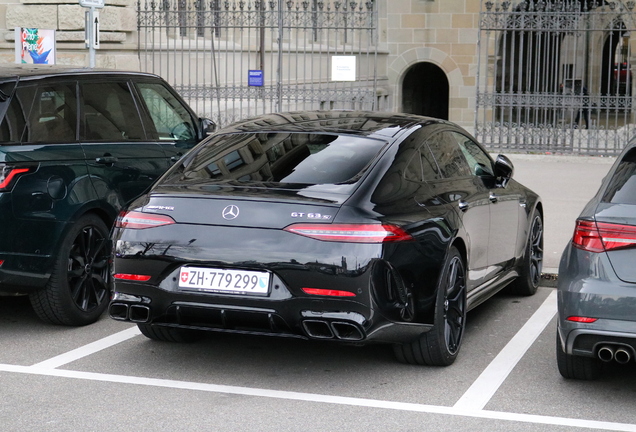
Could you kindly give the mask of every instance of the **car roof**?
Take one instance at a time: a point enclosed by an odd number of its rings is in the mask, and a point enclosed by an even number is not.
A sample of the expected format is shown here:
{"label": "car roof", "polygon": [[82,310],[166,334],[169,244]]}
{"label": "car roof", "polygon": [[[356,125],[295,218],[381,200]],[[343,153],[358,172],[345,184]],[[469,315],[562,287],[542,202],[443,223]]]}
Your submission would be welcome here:
{"label": "car roof", "polygon": [[0,66],[0,79],[13,78],[39,78],[56,76],[85,75],[132,75],[152,77],[157,77],[157,75],[148,73],[131,71],[125,71],[109,69],[102,69],[83,67],[78,67],[55,65],[22,65],[4,64]]}
{"label": "car roof", "polygon": [[218,131],[217,134],[248,132],[260,133],[265,132],[329,133],[385,137],[393,137],[401,131],[416,125],[441,124],[452,124],[443,120],[414,115],[366,111],[355,111],[333,110],[331,111],[301,111],[267,114],[240,121],[230,125]]}

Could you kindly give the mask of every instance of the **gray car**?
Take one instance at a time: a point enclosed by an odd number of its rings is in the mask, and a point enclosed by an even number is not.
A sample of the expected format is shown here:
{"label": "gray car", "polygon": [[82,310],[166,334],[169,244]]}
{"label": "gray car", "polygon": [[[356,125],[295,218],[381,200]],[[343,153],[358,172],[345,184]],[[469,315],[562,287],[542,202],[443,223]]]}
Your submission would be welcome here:
{"label": "gray car", "polygon": [[572,240],[565,250],[560,262],[558,288],[558,321],[556,349],[558,367],[562,377],[574,379],[593,379],[599,376],[604,363],[617,362],[623,364],[634,363],[636,351],[636,139],[622,152],[604,179],[598,192],[586,206],[577,220]]}

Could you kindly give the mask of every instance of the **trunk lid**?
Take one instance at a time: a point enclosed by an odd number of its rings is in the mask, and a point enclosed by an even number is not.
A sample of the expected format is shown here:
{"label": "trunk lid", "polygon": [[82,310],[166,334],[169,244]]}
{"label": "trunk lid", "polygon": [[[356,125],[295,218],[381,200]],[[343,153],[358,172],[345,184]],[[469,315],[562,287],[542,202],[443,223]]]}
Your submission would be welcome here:
{"label": "trunk lid", "polygon": [[160,187],[150,195],[148,203],[143,206],[143,212],[165,214],[171,216],[177,223],[188,224],[215,225],[260,228],[281,229],[291,224],[301,222],[332,223],[342,204],[348,196],[304,186],[296,189],[282,188],[231,187],[201,184],[176,187]]}

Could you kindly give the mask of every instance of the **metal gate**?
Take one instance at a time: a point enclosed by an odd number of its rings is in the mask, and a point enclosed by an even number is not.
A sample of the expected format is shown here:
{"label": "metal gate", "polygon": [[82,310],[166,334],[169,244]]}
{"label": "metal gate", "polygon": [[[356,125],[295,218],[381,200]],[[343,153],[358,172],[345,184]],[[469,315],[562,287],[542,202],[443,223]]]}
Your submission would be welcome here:
{"label": "metal gate", "polygon": [[526,0],[514,3],[502,0],[483,2],[480,16],[479,59],[475,132],[477,137],[490,149],[593,154],[616,154],[636,135],[635,96],[634,74],[636,70],[635,2],[611,0]]}
{"label": "metal gate", "polygon": [[246,117],[268,112],[311,109],[375,109],[377,38],[377,13],[374,0],[365,2],[280,0],[272,1],[247,0],[243,1],[159,0],[138,4],[139,55],[142,70],[159,74],[172,84],[200,115],[212,118],[221,126]]}

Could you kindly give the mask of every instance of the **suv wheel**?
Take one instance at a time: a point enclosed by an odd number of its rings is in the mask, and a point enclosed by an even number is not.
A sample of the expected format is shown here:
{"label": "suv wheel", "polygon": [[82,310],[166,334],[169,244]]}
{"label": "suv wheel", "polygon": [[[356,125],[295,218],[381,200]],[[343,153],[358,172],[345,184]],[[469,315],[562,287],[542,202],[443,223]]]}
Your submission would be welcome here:
{"label": "suv wheel", "polygon": [[30,295],[32,305],[37,315],[44,321],[56,324],[79,326],[95,322],[105,310],[109,301],[108,278],[108,264],[110,253],[107,225],[96,215],[87,215],[76,222],[62,241],[50,280],[45,288]]}

